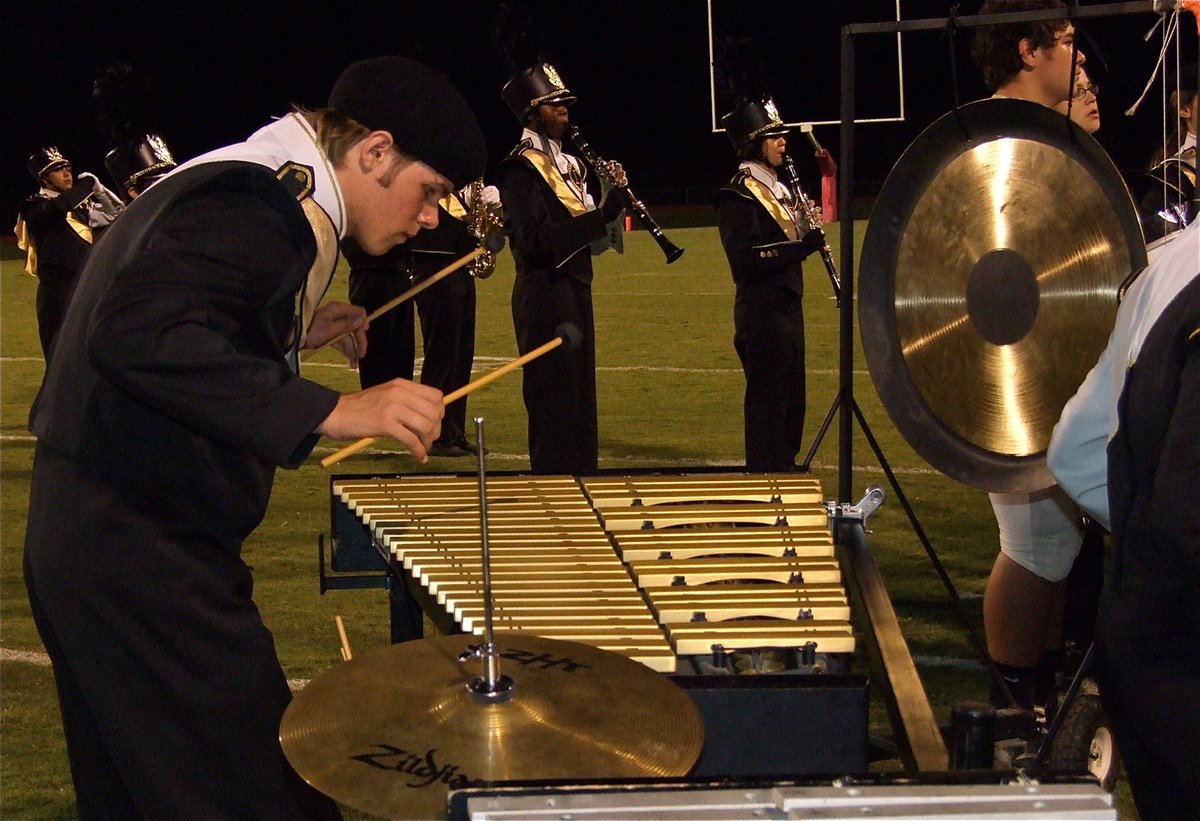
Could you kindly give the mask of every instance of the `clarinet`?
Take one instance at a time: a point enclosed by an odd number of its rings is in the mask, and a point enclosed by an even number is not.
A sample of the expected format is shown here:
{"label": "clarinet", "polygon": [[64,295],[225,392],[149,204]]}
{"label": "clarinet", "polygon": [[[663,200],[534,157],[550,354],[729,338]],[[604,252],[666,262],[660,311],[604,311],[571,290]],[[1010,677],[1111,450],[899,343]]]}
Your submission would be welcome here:
{"label": "clarinet", "polygon": [[783,158],[783,170],[797,203],[797,211],[806,230],[815,230],[820,232],[823,244],[819,251],[830,279],[835,298],[835,305],[840,305],[841,283],[839,275],[832,257],[831,250],[826,242],[821,219],[816,210],[815,203],[801,190],[798,172],[790,155],[785,154]]}
{"label": "clarinet", "polygon": [[621,189],[627,197],[629,208],[639,219],[665,254],[667,264],[673,263],[683,254],[684,249],[670,242],[648,211],[645,206],[628,185],[618,185],[609,170],[608,163],[599,157],[574,124],[567,124],[566,133],[584,160],[600,180],[608,186]]}

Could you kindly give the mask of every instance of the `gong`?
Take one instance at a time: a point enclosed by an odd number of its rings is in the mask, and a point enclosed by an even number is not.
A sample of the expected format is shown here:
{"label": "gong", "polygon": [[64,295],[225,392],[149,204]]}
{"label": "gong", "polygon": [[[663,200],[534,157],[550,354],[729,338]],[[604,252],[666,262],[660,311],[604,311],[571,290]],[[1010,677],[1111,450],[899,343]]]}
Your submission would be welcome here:
{"label": "gong", "polygon": [[1045,451],[1061,411],[1099,357],[1113,328],[1121,283],[1146,264],[1145,245],[1136,210],[1122,178],[1101,145],[1066,118],[1037,103],[995,97],[966,105],[932,123],[906,150],[886,180],[868,222],[860,262],[860,329],[870,374],[890,417],[910,445],[935,468],[958,481],[993,492],[1033,492],[1055,483],[1045,464]]}

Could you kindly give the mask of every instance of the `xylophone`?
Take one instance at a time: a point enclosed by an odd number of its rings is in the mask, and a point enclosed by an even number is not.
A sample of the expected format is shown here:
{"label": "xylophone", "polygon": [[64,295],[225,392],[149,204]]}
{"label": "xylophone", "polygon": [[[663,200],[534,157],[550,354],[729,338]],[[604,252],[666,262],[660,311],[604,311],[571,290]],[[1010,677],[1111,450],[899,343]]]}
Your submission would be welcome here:
{"label": "xylophone", "polygon": [[[527,632],[546,638],[581,642],[623,654],[662,673],[707,674],[785,670],[845,672],[854,644],[850,613],[818,480],[804,475],[714,474],[551,477],[493,474],[487,480],[494,629]],[[348,521],[357,522],[376,547],[421,588],[426,606],[440,608],[461,631],[482,634],[484,610],[477,478],[470,476],[422,474],[391,477],[333,477],[331,491],[335,514],[335,556],[355,534],[346,532]]]}

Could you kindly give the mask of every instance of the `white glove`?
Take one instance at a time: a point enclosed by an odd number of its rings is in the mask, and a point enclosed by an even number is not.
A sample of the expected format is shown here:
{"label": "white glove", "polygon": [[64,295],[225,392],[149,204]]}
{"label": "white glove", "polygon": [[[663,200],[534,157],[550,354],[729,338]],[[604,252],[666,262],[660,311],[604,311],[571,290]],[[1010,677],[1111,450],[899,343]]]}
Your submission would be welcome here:
{"label": "white glove", "polygon": [[[490,208],[499,208],[501,204],[499,189],[495,186],[490,185],[482,188],[482,192],[481,197],[484,203]],[[473,196],[473,186],[468,184],[461,192],[463,200],[468,208],[474,207]]]}

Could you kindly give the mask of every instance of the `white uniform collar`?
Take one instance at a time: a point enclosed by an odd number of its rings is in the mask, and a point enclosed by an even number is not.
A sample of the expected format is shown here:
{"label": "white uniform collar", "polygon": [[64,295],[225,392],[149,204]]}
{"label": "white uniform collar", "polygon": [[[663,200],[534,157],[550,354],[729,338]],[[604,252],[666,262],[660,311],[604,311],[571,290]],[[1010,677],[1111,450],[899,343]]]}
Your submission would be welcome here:
{"label": "white uniform collar", "polygon": [[562,144],[561,140],[554,140],[544,133],[527,127],[523,129],[521,137],[522,141],[529,140],[535,148],[549,154],[558,164],[558,158],[563,155]]}
{"label": "white uniform collar", "polygon": [[312,198],[326,213],[335,227],[339,238],[344,237],[347,229],[343,196],[331,164],[317,144],[315,132],[301,115],[293,113],[271,123],[257,131],[244,142],[220,148],[195,158],[179,166],[173,173],[203,163],[236,160],[256,163],[275,170],[290,161],[312,168],[314,187]]}
{"label": "white uniform collar", "polygon": [[751,176],[770,190],[778,198],[782,200],[790,195],[788,191],[775,172],[762,162],[747,160],[740,164],[739,168],[748,171]]}
{"label": "white uniform collar", "polygon": [[1182,154],[1189,149],[1195,149],[1197,145],[1197,135],[1193,133],[1188,132],[1180,147],[1178,154]]}

